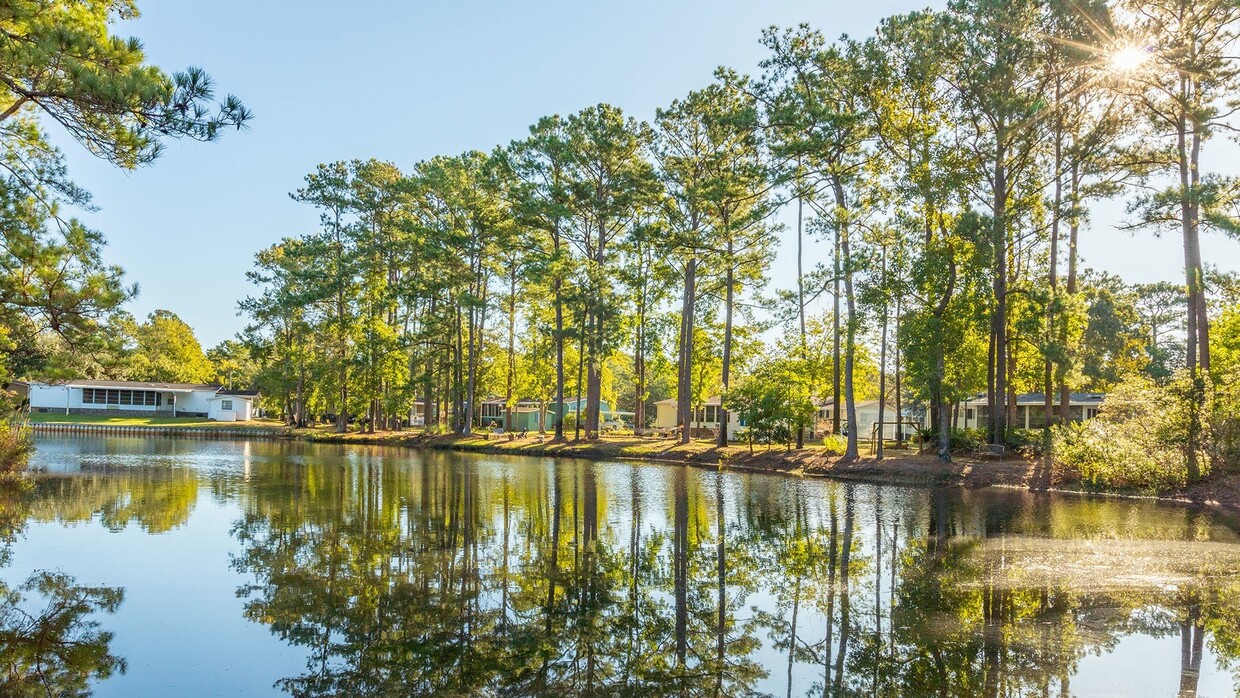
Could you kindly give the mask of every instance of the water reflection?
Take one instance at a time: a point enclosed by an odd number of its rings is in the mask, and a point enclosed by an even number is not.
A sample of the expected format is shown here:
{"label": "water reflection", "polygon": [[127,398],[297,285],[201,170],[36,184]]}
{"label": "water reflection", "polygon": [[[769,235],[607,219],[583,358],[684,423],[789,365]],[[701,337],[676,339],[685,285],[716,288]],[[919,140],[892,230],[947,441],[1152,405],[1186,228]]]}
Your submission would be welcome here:
{"label": "water reflection", "polygon": [[1162,658],[1185,695],[1194,695],[1205,644],[1228,666],[1235,655],[1240,548],[1231,529],[1193,511],[1140,504],[1035,497],[1012,493],[935,493],[704,473],[685,469],[540,461],[491,461],[429,454],[413,469],[393,467],[379,458],[360,458],[346,468],[298,462],[261,471],[248,493],[244,517],[234,531],[243,549],[233,563],[258,581],[242,589],[249,617],[310,651],[305,673],[282,684],[294,695],[415,693],[740,695],[781,686],[784,695],[1069,695],[1083,657],[1111,651],[1126,635],[1183,636],[1180,665]]}
{"label": "water reflection", "polygon": [[[58,445],[62,469],[76,475],[43,479],[28,499],[27,520],[49,522],[97,521],[110,530],[130,526],[152,535],[193,526],[206,499],[229,511],[232,571],[246,619],[271,629],[272,640],[304,651],[303,669],[279,680],[275,688],[293,695],[619,695],[942,696],[1197,695],[1199,690],[1233,691],[1240,672],[1240,539],[1232,522],[1213,514],[1151,503],[1037,496],[1011,491],[939,491],[861,486],[631,464],[609,464],[271,443],[237,444],[179,442],[175,445],[114,444]],[[1135,683],[1116,666],[1134,655],[1151,681]],[[114,610],[99,598],[93,610]]]}
{"label": "water reflection", "polygon": [[[71,575],[39,569],[15,587],[0,581],[0,696],[88,696],[90,683],[126,671],[126,660],[111,653],[112,633],[103,628],[97,618],[98,613],[114,613],[124,598],[123,589],[113,587],[81,585]],[[11,541],[19,534],[29,513],[30,491],[16,488],[11,482],[0,485],[0,567],[9,562]]]}

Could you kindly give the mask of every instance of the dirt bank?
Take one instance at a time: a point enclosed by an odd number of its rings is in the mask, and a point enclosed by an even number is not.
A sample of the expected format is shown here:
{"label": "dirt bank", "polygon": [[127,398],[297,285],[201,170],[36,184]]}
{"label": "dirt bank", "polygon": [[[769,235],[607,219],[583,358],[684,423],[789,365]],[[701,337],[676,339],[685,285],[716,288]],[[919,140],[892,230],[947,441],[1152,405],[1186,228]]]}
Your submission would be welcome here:
{"label": "dirt bank", "polygon": [[868,455],[850,463],[818,446],[789,451],[781,447],[757,448],[752,455],[747,447],[736,445],[720,448],[704,440],[683,445],[664,439],[628,437],[607,437],[593,441],[554,441],[532,437],[516,439],[414,434],[409,432],[390,432],[337,434],[316,430],[297,434],[316,442],[389,445],[515,455],[571,457],[599,460],[625,459],[719,467],[737,470],[899,484],[976,487],[1007,486],[1039,491],[1072,487],[1076,482],[1075,474],[1047,467],[1044,461],[1016,457],[983,460],[962,456],[944,465],[933,454],[921,454],[909,449],[890,449],[882,462]]}

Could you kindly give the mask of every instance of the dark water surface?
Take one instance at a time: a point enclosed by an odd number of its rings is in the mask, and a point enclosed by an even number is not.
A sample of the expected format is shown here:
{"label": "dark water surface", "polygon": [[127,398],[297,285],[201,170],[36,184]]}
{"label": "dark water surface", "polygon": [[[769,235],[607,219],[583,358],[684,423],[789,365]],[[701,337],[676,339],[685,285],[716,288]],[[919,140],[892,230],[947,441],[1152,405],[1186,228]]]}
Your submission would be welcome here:
{"label": "dark water surface", "polygon": [[134,438],[40,438],[33,465],[47,472],[29,493],[0,500],[0,694],[90,691],[97,695],[546,695],[1231,696],[1240,680],[1240,540],[1235,522],[1211,513],[1146,502],[869,486],[639,464],[415,452],[374,447]]}

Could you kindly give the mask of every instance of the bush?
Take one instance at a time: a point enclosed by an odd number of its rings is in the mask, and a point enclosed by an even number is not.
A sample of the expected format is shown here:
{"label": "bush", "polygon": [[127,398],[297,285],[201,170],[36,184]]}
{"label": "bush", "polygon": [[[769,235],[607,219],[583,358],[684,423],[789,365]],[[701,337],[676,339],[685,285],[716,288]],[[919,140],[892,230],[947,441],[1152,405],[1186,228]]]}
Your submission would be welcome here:
{"label": "bush", "polygon": [[1013,451],[1028,456],[1043,456],[1045,444],[1045,432],[1041,429],[1013,429],[1008,432],[1007,445]]}
{"label": "bush", "polygon": [[1220,470],[1234,472],[1240,469],[1240,367],[1221,378],[1215,383],[1211,406],[1207,416],[1207,428],[1209,436],[1209,448],[1212,464]]}
{"label": "bush", "polygon": [[847,438],[839,434],[828,434],[823,437],[822,443],[828,455],[843,455],[847,449]]}
{"label": "bush", "polygon": [[22,422],[0,423],[0,475],[22,472],[26,469],[29,457],[33,450],[33,443],[28,425]]}
{"label": "bush", "polygon": [[[1118,385],[1110,392],[1097,417],[1084,422],[1057,426],[1052,430],[1053,448],[1057,463],[1076,469],[1086,487],[1157,491],[1183,487],[1187,482],[1187,423],[1186,416],[1191,409],[1191,384],[1180,377],[1161,387],[1143,377],[1133,377]],[[1208,465],[1205,459],[1200,459],[1204,475]]]}
{"label": "bush", "polygon": [[[986,443],[987,438],[985,430],[978,428],[951,428],[949,432],[949,449],[953,452],[959,452],[972,451],[982,444]],[[929,442],[937,445],[939,437],[935,433]]]}

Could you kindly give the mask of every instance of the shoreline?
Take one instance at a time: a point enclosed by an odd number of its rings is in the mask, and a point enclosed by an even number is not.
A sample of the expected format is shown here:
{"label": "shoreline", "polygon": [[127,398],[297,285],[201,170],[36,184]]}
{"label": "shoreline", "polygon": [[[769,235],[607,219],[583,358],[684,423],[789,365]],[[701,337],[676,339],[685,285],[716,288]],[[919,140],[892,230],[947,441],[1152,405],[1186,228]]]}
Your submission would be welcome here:
{"label": "shoreline", "polygon": [[751,455],[747,445],[732,445],[721,449],[703,440],[684,445],[666,439],[631,437],[606,437],[596,441],[539,439],[537,434],[514,440],[450,434],[431,435],[412,431],[353,432],[341,434],[320,429],[294,429],[282,425],[264,424],[239,429],[222,426],[188,429],[166,424],[138,427],[98,425],[74,429],[53,428],[50,422],[34,430],[42,433],[132,436],[173,436],[232,439],[259,438],[346,445],[373,445],[499,455],[578,458],[590,460],[627,460],[666,465],[684,465],[741,472],[916,487],[1009,488],[1033,492],[1052,492],[1078,495],[1153,500],[1184,505],[1208,507],[1240,514],[1240,474],[1226,475],[1170,492],[1147,492],[1092,490],[1082,487],[1075,473],[1046,465],[1043,460],[1020,457],[987,460],[958,454],[951,463],[942,463],[932,454],[920,454],[912,448],[890,449],[882,462],[868,455],[850,463],[816,445],[790,451],[781,446],[758,448]]}
{"label": "shoreline", "polygon": [[[1024,458],[981,459],[960,455],[944,465],[932,454],[920,454],[910,449],[891,449],[882,462],[869,455],[850,463],[815,446],[789,452],[781,446],[749,455],[746,447],[732,446],[722,452],[702,441],[683,448],[668,441],[630,437],[619,441],[533,441],[533,436],[521,441],[494,441],[475,436],[410,434],[406,432],[351,433],[347,434],[292,432],[289,438],[318,443],[373,445],[500,455],[578,458],[590,460],[625,460],[666,465],[684,465],[741,472],[912,487],[957,487],[967,489],[998,487],[1028,491],[1126,499],[1144,499],[1189,506],[1208,507],[1240,515],[1240,475],[1234,484],[1223,478],[1204,482],[1193,488],[1162,493],[1091,490],[1079,486],[1077,476],[1060,468],[1048,468],[1042,461]],[[625,444],[666,445],[661,451],[625,452]],[[1220,485],[1235,497],[1216,497]]]}

